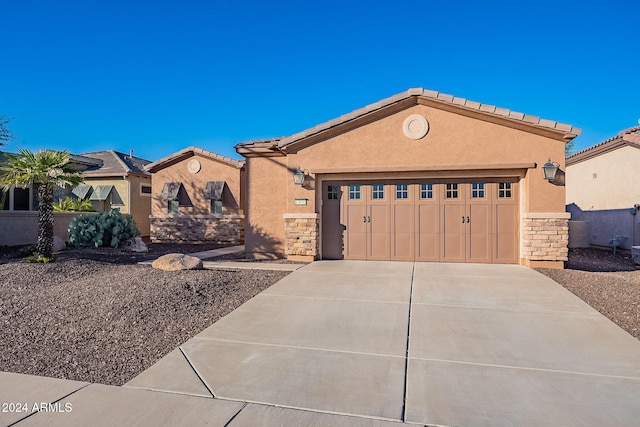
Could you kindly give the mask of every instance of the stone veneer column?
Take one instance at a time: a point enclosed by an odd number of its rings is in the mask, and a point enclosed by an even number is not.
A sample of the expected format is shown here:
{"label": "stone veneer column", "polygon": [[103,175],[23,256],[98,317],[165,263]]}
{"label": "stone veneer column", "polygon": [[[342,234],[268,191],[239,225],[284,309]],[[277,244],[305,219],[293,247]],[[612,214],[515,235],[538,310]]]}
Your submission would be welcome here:
{"label": "stone veneer column", "polygon": [[524,213],[521,215],[522,231],[522,256],[525,265],[533,267],[540,267],[563,268],[564,262],[568,260],[568,221],[570,217],[570,213]]}
{"label": "stone veneer column", "polygon": [[318,216],[316,213],[306,214],[296,214],[288,213],[283,215],[285,222],[285,253],[288,259],[310,262],[314,260],[318,253],[319,236],[318,227]]}

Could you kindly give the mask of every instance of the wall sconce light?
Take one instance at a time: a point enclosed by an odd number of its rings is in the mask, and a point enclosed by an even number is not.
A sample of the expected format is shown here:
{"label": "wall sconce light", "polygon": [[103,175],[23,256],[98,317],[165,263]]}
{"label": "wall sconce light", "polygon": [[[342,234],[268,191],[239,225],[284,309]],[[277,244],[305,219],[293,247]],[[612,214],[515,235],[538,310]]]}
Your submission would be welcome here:
{"label": "wall sconce light", "polygon": [[559,164],[555,162],[553,162],[549,159],[547,163],[542,167],[544,178],[545,180],[550,181],[554,181],[558,170],[559,168]]}
{"label": "wall sconce light", "polygon": [[298,168],[293,174],[293,176],[294,184],[302,186],[304,183],[306,176],[308,173],[308,171]]}

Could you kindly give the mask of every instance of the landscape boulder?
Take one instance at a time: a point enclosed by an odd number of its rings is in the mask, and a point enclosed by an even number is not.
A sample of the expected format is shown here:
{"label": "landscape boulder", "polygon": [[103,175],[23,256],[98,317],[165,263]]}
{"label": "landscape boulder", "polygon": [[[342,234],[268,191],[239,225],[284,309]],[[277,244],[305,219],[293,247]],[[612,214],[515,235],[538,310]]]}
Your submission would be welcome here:
{"label": "landscape boulder", "polygon": [[59,237],[54,235],[53,240],[52,252],[55,253],[62,251],[66,249],[66,243]]}
{"label": "landscape boulder", "polygon": [[148,248],[140,237],[134,237],[136,238],[129,239],[124,242],[121,249],[135,252],[148,252]]}
{"label": "landscape boulder", "polygon": [[191,270],[203,269],[203,261],[196,257],[174,253],[161,256],[152,263],[152,267],[166,271]]}

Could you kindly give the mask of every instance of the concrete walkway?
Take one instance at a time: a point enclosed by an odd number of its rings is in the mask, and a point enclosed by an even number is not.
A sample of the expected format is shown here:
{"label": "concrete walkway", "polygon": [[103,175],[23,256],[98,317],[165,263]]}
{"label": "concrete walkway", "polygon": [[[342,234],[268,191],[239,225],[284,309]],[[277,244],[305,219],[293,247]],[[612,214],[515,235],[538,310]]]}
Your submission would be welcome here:
{"label": "concrete walkway", "polygon": [[[419,263],[326,261],[312,263],[292,273],[180,347],[123,387],[113,387],[0,372],[0,401],[5,402],[57,402],[49,412],[37,412],[17,425],[182,425],[259,426],[397,426],[403,422],[421,425],[491,426],[564,425],[637,425],[640,413],[640,343],[556,283],[530,269],[519,266]],[[26,413],[0,413],[0,425],[19,421]]]}

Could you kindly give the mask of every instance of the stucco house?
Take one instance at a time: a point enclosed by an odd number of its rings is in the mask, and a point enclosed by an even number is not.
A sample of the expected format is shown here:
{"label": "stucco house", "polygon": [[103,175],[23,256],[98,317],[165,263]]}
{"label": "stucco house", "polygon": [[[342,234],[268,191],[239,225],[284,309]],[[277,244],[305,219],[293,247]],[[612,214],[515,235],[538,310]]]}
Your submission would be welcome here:
{"label": "stucco house", "polygon": [[151,240],[157,242],[209,242],[233,244],[243,243],[244,213],[244,161],[235,160],[203,149],[191,146],[145,166],[145,170],[152,174],[152,195]]}
{"label": "stucco house", "polygon": [[569,125],[429,90],[419,88],[406,91],[288,137],[236,144],[236,151],[246,158],[245,246],[249,257],[285,256],[293,260],[337,259],[509,263],[538,267],[562,268],[567,259],[568,215],[565,211],[565,188],[561,181],[548,181],[543,178],[542,166],[550,159],[564,169],[565,144],[577,136],[580,130]]}
{"label": "stucco house", "polygon": [[[119,208],[122,213],[131,213],[143,237],[149,235],[149,217],[151,210],[151,175],[143,169],[150,161],[110,150],[71,155],[71,162],[79,169],[83,171],[84,182],[75,188],[54,189],[54,197],[56,201],[67,196],[91,200],[95,211],[103,211],[113,208]],[[8,246],[30,244],[37,242],[37,191],[30,186],[24,189],[12,188],[7,192],[0,191],[0,244]],[[71,218],[78,214],[55,212],[54,234],[64,240],[68,238],[68,225]],[[0,164],[4,157],[0,152]]]}
{"label": "stucco house", "polygon": [[97,160],[99,165],[90,166],[83,171],[84,183],[72,190],[73,195],[78,198],[91,200],[95,211],[104,211],[114,208],[119,208],[122,214],[132,214],[142,236],[150,236],[150,226],[149,217],[151,213],[151,174],[143,168],[151,162],[134,156],[133,153],[126,154],[111,150],[82,153],[81,157]]}
{"label": "stucco house", "polygon": [[[637,184],[640,180],[640,125],[622,131],[612,137],[593,146],[570,155],[566,159],[566,179],[567,209],[572,215],[572,240],[582,241],[589,245],[609,246],[614,235],[623,236],[622,247],[627,248],[640,242],[638,236],[638,204],[640,204],[640,188]],[[584,222],[589,224],[578,224]]]}
{"label": "stucco house", "polygon": [[[12,246],[33,244],[37,243],[38,229],[38,211],[37,188],[31,185],[25,188],[12,187],[7,191],[0,190],[0,246]],[[78,213],[54,212],[54,235],[66,240],[68,236],[68,226],[71,218]],[[101,163],[99,160],[73,154],[70,161],[80,169],[99,167]],[[0,167],[6,159],[5,153],[0,152]],[[67,194],[65,189],[58,189],[58,196]]]}

